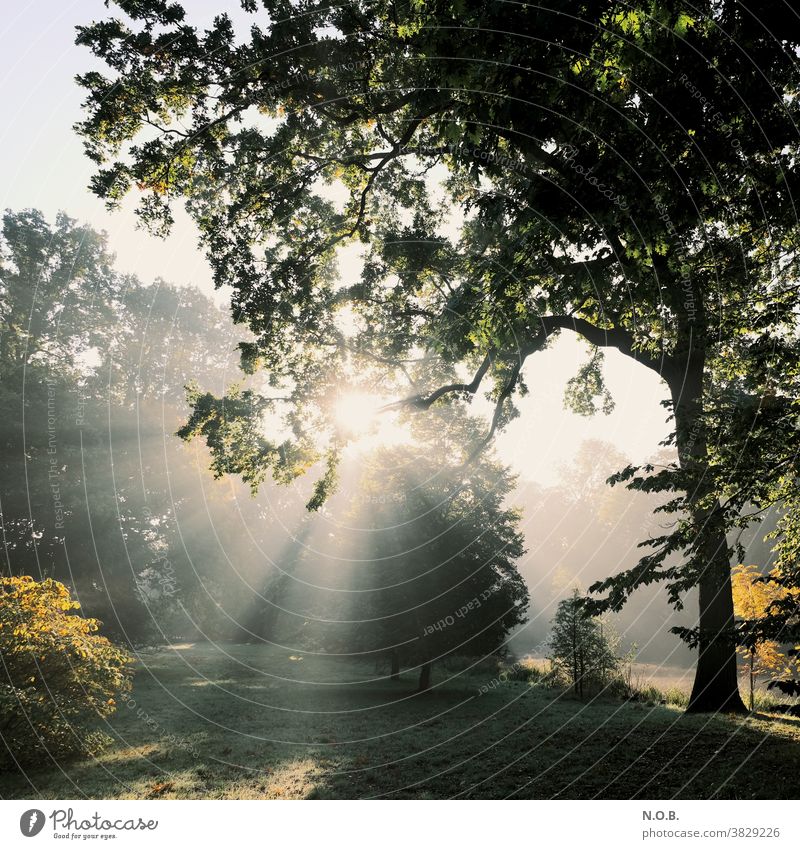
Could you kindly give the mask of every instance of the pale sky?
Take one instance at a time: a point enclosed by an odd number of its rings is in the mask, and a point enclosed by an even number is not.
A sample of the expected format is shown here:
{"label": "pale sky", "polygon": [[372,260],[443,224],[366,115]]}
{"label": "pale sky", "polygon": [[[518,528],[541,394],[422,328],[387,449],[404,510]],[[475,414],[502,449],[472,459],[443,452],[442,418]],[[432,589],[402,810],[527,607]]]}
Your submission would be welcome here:
{"label": "pale sky", "polygon": [[[135,273],[147,283],[157,276],[179,285],[193,284],[212,294],[211,275],[203,254],[197,249],[195,228],[184,212],[177,210],[173,234],[164,242],[136,229],[130,200],[121,211],[112,214],[86,189],[93,169],[71,127],[79,119],[82,93],[74,83],[74,75],[95,66],[87,51],[74,46],[74,26],[108,14],[102,0],[38,0],[9,6],[0,23],[0,84],[4,120],[0,128],[0,203],[3,208],[39,207],[51,221],[59,210],[108,233],[119,271]],[[617,405],[613,414],[586,419],[562,410],[563,386],[585,360],[585,346],[573,336],[566,334],[553,348],[530,359],[524,373],[531,394],[520,402],[522,414],[498,440],[499,455],[524,476],[547,484],[555,482],[560,466],[567,464],[584,439],[608,440],[636,462],[653,454],[668,430],[660,400],[665,397],[665,388],[656,375],[613,351],[607,352],[606,379]],[[237,11],[239,3],[231,0],[186,0],[185,5],[193,21],[205,22],[221,10]]]}

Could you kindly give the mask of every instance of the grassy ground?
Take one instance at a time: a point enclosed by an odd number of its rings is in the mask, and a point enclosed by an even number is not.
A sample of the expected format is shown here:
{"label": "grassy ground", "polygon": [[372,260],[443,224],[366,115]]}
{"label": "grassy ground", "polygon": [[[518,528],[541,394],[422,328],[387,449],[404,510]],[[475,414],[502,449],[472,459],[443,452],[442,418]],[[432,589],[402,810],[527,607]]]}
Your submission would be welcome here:
{"label": "grassy ground", "polygon": [[115,743],[99,758],[32,773],[0,777],[0,798],[452,798],[797,798],[800,772],[800,721],[763,715],[751,719],[685,716],[676,708],[609,701],[583,704],[557,691],[524,682],[497,682],[489,673],[461,674],[445,681],[447,673],[439,669],[434,692],[415,696],[416,675],[407,672],[398,683],[381,678],[372,665],[333,658],[291,656],[285,651],[253,646],[200,644],[142,653],[131,701],[121,704],[108,729]]}

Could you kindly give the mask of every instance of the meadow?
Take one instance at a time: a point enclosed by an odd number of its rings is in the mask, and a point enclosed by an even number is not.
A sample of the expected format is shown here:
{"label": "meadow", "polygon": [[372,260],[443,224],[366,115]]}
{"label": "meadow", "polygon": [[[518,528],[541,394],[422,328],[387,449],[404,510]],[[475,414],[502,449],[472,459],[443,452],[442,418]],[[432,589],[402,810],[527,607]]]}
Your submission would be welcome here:
{"label": "meadow", "polygon": [[552,799],[634,798],[796,798],[800,771],[800,720],[761,712],[747,718],[685,715],[678,705],[599,698],[582,703],[563,690],[524,680],[501,680],[490,668],[438,668],[433,691],[417,695],[414,671],[393,682],[377,664],[328,656],[298,655],[272,646],[187,644],[140,651],[132,693],[123,699],[105,729],[114,741],[101,756],[0,777],[2,798],[180,798],[239,799],[360,798],[529,798]]}

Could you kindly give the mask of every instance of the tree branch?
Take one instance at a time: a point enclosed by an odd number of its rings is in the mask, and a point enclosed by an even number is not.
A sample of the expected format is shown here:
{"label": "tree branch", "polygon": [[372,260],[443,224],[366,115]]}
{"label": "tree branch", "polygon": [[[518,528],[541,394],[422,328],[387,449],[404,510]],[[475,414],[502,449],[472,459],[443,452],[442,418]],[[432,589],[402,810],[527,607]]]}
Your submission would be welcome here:
{"label": "tree branch", "polygon": [[513,368],[510,376],[499,396],[496,402],[492,419],[489,430],[486,435],[473,449],[463,465],[467,465],[471,464],[492,440],[499,426],[504,403],[510,396],[516,387],[522,367],[524,363],[524,359],[520,358]]}
{"label": "tree branch", "polygon": [[427,410],[438,400],[448,394],[459,392],[463,392],[475,395],[484,377],[494,360],[494,352],[490,352],[485,357],[470,383],[452,383],[441,386],[428,395],[413,395],[387,405],[381,409],[388,410],[409,406],[421,410]]}
{"label": "tree branch", "polygon": [[631,332],[621,327],[604,328],[593,324],[585,319],[570,315],[552,315],[540,317],[539,321],[545,334],[549,335],[557,330],[564,329],[572,330],[582,336],[592,344],[601,347],[613,347],[659,374],[666,379],[670,377],[674,365],[671,358],[666,354],[656,358],[635,349],[635,340]]}

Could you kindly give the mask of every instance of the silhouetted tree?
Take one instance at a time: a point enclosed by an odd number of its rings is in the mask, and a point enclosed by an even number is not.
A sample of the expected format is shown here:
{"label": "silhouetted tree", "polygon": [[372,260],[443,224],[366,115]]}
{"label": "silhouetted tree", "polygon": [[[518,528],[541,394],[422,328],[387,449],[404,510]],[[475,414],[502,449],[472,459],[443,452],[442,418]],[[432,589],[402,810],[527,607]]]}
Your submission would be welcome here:
{"label": "silhouetted tree", "polygon": [[514,480],[501,465],[487,457],[468,469],[447,464],[445,446],[431,442],[412,448],[381,448],[365,460],[355,514],[356,526],[364,529],[355,553],[359,560],[358,599],[353,613],[356,643],[363,651],[384,651],[390,659],[393,676],[399,675],[401,665],[420,667],[419,690],[430,687],[432,664],[454,654],[477,657],[503,652],[508,634],[525,620],[529,591],[515,566],[523,552],[518,513],[504,504]]}

